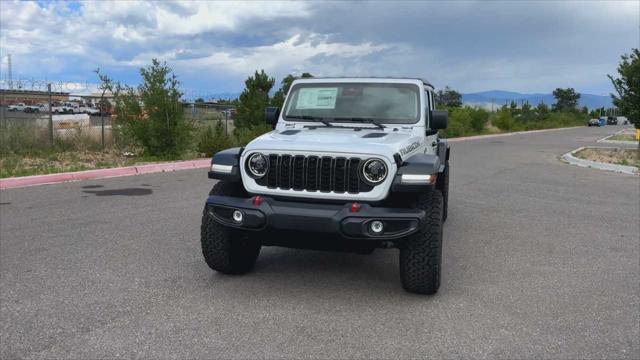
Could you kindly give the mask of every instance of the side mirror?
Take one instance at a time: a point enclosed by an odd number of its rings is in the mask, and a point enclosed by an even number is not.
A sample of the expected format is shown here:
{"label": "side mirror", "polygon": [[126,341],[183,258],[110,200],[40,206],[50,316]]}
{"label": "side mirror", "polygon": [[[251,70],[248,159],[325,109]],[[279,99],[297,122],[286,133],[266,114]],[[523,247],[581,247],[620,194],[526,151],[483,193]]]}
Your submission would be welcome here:
{"label": "side mirror", "polygon": [[430,114],[430,117],[429,128],[434,130],[441,129],[446,129],[448,124],[448,111],[446,110],[432,110]]}
{"label": "side mirror", "polygon": [[276,107],[267,107],[266,106],[265,111],[266,122],[274,126],[276,125],[280,114],[280,108]]}

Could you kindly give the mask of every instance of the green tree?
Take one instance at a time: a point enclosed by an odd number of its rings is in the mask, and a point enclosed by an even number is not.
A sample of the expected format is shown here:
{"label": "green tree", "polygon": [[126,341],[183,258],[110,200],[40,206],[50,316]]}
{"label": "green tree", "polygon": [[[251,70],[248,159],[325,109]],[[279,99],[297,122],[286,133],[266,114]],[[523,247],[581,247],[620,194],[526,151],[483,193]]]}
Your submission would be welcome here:
{"label": "green tree", "polygon": [[236,118],[234,120],[234,125],[238,128],[247,128],[260,125],[265,124],[265,117],[264,112],[265,108],[269,103],[269,92],[274,85],[275,79],[269,77],[262,69],[261,72],[256,71],[254,75],[249,77],[245,81],[245,88],[241,94],[238,101]]}
{"label": "green tree", "polygon": [[582,113],[587,114],[589,113],[589,111],[587,106],[583,106],[581,110]]}
{"label": "green tree", "polygon": [[195,100],[195,104],[196,103],[200,104],[205,102],[203,98],[199,97],[201,98],[198,98]]}
{"label": "green tree", "polygon": [[144,148],[145,154],[167,158],[175,158],[185,151],[190,143],[191,124],[184,118],[184,111],[180,101],[182,94],[178,88],[179,82],[176,76],[166,64],[154,59],[149,67],[139,69],[143,82],[135,89],[128,86],[119,89],[116,93],[116,107],[117,121],[124,133]]}
{"label": "green tree", "polygon": [[629,121],[635,125],[636,129],[640,129],[640,49],[632,49],[631,54],[625,54],[621,56],[621,61],[618,67],[619,78],[608,75],[618,95],[611,94],[614,105],[619,109],[620,113],[627,117]]}
{"label": "green tree", "polygon": [[545,101],[541,101],[537,106],[536,108],[536,112],[541,119],[545,119],[548,115],[549,111],[549,107],[543,102]]}
{"label": "green tree", "polygon": [[458,108],[462,106],[462,95],[458,92],[452,89],[447,85],[443,90],[438,90],[435,94],[435,101],[437,106],[441,107]]}
{"label": "green tree", "polygon": [[312,78],[313,76],[312,74],[305,72],[299,77],[294,76],[291,74],[287,75],[286,77],[282,79],[280,89],[277,90],[271,101],[271,105],[282,108],[285,99],[294,80],[301,78]]}
{"label": "green tree", "polygon": [[576,111],[578,104],[581,95],[572,88],[568,88],[564,89],[560,88],[556,88],[553,92],[556,102],[553,106],[553,111]]}

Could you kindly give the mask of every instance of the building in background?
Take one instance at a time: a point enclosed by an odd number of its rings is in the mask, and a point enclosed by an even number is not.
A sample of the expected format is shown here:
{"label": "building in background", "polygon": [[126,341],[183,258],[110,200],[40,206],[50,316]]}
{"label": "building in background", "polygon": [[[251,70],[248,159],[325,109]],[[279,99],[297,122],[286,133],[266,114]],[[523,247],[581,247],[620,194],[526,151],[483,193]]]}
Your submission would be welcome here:
{"label": "building in background", "polygon": [[82,99],[82,101],[86,104],[90,104],[97,107],[101,99],[110,103],[111,106],[115,105],[115,98],[113,93],[109,91],[105,92],[104,97],[102,97],[102,92],[95,92],[88,95],[78,95],[78,97]]}
{"label": "building in background", "polygon": [[[22,103],[30,105],[41,103],[48,103],[49,99],[49,93],[45,91],[0,89],[0,105],[4,106],[13,104]],[[65,102],[69,100],[69,92],[51,92],[51,96],[52,102]]]}

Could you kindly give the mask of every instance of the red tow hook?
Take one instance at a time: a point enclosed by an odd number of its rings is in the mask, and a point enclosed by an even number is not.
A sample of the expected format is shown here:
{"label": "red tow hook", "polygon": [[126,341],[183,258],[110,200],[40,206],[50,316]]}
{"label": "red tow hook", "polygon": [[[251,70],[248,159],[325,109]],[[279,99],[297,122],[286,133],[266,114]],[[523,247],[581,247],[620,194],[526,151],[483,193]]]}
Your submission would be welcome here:
{"label": "red tow hook", "polygon": [[262,198],[258,195],[259,196],[255,196],[253,200],[253,204],[256,206],[260,206],[262,202]]}
{"label": "red tow hook", "polygon": [[357,213],[360,209],[360,204],[356,202],[353,202],[351,205],[351,212],[353,213]]}

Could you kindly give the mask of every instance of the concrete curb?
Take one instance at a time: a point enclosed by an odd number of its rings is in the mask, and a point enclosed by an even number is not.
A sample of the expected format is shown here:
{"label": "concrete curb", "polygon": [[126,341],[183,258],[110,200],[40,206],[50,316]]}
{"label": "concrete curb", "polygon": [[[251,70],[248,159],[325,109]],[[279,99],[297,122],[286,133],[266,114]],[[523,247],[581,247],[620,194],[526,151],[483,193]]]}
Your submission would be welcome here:
{"label": "concrete curb", "polygon": [[565,130],[572,129],[581,128],[584,126],[577,126],[573,127],[562,128],[544,129],[538,130],[522,131],[505,133],[471,136],[446,139],[450,142],[456,142],[472,140],[477,140],[489,138],[503,137],[517,135],[548,132]]}
{"label": "concrete curb", "polygon": [[2,179],[0,179],[0,189],[7,189],[31,186],[83,180],[88,180],[153,173],[174,171],[191,169],[206,168],[210,166],[211,160],[209,158],[187,161],[152,164],[106,169],[100,169],[75,172],[41,175],[30,176]]}
{"label": "concrete curb", "polygon": [[638,169],[633,166],[628,166],[605,163],[582,159],[575,157],[574,154],[586,148],[616,149],[615,147],[598,147],[588,146],[586,147],[580,147],[565,154],[561,158],[563,161],[569,164],[581,167],[598,169],[608,171],[627,174],[634,175],[638,174]]}
{"label": "concrete curb", "polygon": [[626,130],[627,129],[623,129],[619,131],[618,131],[613,134],[597,140],[598,143],[617,144],[624,145],[633,145],[637,146],[638,145],[638,141],[634,141],[614,140],[606,140],[611,137],[625,132]]}

